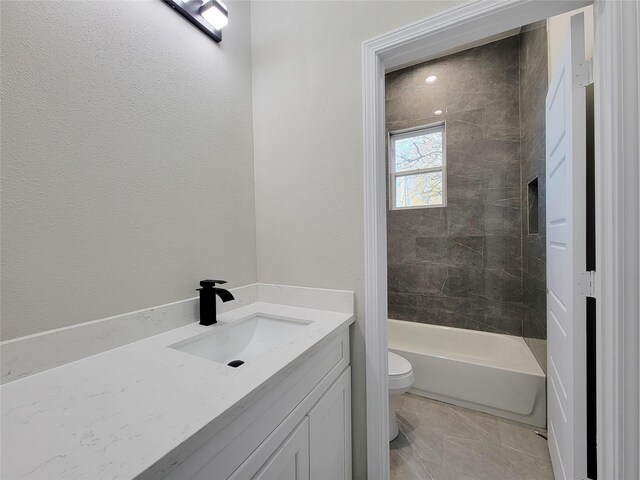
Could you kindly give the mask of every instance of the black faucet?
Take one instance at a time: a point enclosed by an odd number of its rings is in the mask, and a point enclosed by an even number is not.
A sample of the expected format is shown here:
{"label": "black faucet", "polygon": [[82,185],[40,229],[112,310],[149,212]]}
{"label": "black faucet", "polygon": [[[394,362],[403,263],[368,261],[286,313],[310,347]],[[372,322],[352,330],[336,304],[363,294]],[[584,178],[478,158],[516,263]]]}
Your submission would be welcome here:
{"label": "black faucet", "polygon": [[196,290],[200,291],[200,325],[207,326],[217,323],[216,314],[216,295],[220,297],[223,302],[227,302],[234,299],[233,295],[226,289],[214,287],[217,284],[224,284],[228,282],[221,280],[203,280],[199,283],[202,288]]}

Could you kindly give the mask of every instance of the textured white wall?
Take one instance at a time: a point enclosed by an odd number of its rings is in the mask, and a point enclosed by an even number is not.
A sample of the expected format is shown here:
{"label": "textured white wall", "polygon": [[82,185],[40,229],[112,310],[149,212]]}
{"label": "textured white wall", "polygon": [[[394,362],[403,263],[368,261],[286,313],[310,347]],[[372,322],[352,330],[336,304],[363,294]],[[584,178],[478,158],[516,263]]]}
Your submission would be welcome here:
{"label": "textured white wall", "polygon": [[254,189],[251,87],[250,8],[247,2],[230,2],[230,24],[218,46],[160,1],[1,1],[2,77],[2,239],[2,339],[6,339],[195,296],[199,279],[213,276],[229,280],[231,287],[255,282],[256,278]]}
{"label": "textured white wall", "polygon": [[[307,1],[301,2],[253,2],[252,7],[253,93],[258,265],[258,280],[266,282],[355,290],[357,294],[357,311],[363,312],[363,223],[361,45],[362,41],[425,17],[461,2],[358,2],[337,2]],[[366,479],[366,445],[364,343],[365,320],[360,313],[352,337],[353,391],[354,478]]]}

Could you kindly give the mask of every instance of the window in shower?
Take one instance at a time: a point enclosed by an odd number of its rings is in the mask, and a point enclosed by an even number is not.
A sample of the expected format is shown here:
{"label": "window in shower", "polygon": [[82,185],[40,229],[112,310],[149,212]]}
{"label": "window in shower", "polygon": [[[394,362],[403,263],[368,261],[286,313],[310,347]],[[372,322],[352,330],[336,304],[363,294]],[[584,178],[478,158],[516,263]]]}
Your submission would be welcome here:
{"label": "window in shower", "polygon": [[389,158],[390,206],[391,210],[402,209],[440,207],[446,206],[446,169],[445,124],[417,128],[389,133]]}

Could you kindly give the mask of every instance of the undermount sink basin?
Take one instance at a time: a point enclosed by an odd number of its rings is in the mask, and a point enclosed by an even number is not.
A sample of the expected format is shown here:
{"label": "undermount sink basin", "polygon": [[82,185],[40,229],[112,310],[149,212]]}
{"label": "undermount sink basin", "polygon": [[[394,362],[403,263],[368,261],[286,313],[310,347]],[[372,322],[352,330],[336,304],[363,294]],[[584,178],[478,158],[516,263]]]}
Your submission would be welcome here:
{"label": "undermount sink basin", "polygon": [[310,322],[294,319],[258,314],[226,324],[218,324],[211,327],[212,331],[204,333],[190,339],[182,341],[170,346],[171,348],[217,362],[226,364],[238,360],[246,362],[271,349],[285,343],[291,336],[307,326]]}

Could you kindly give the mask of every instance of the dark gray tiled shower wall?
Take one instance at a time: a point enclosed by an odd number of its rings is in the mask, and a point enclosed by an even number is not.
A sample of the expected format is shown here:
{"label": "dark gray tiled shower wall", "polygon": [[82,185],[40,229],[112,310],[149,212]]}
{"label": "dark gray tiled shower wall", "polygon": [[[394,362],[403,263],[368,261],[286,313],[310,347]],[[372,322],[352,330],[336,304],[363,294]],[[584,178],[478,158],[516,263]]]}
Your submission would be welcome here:
{"label": "dark gray tiled shower wall", "polygon": [[[390,318],[519,335],[524,333],[523,321],[529,309],[525,303],[524,280],[523,258],[522,201],[520,83],[520,37],[516,36],[388,74],[386,78],[386,110],[387,130],[391,131],[446,121],[447,175],[447,207],[388,211],[388,262],[389,314]],[[424,80],[429,75],[436,75],[439,81],[428,86]],[[441,116],[432,115],[438,108],[446,112]]]}

